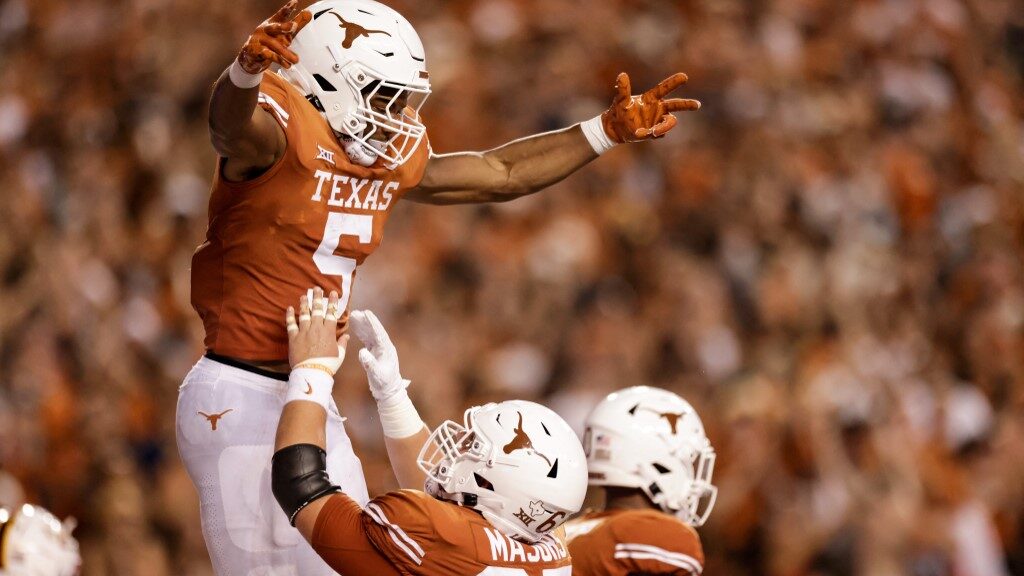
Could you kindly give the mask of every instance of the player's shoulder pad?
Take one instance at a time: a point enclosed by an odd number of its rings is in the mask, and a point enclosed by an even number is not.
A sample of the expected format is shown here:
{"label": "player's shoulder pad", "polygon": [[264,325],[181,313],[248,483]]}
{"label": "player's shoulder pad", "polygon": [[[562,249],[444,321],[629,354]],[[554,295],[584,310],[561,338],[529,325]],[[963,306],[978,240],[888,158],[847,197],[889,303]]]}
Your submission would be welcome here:
{"label": "player's shoulder pad", "polygon": [[703,564],[704,557],[699,535],[695,529],[673,516],[654,510],[623,510],[611,514],[606,521],[607,529],[611,530],[618,547],[628,548],[632,546],[639,550],[647,546],[672,553],[681,554],[691,557]]}
{"label": "player's shoulder pad", "polygon": [[443,501],[417,490],[402,490],[381,496],[388,501],[388,507],[401,517],[402,521],[412,524],[418,524],[414,531],[425,536],[429,533],[432,539],[437,539],[452,543],[463,542],[470,527],[466,522],[468,510],[453,503]]}
{"label": "player's shoulder pad", "polygon": [[402,520],[409,524],[418,524],[422,522],[429,522],[431,515],[431,504],[436,500],[420,490],[403,489],[384,494],[371,500],[366,509],[372,516],[377,512],[375,520],[393,517],[397,520]]}
{"label": "player's shoulder pad", "polygon": [[273,72],[265,72],[259,88],[258,104],[272,114],[285,129],[288,125],[294,112],[293,95],[299,93],[285,79]]}
{"label": "player's shoulder pad", "polygon": [[371,524],[378,527],[370,531],[380,537],[371,536],[378,548],[392,546],[415,563],[420,564],[436,539],[432,514],[432,506],[433,498],[420,491],[407,489],[388,493],[371,500],[364,509],[365,516]]}

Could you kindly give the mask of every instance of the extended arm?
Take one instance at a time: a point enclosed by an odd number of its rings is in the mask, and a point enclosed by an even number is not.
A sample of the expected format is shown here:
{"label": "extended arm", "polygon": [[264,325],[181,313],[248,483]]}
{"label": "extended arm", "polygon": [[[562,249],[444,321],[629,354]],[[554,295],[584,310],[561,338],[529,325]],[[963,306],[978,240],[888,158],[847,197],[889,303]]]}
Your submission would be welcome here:
{"label": "extended arm", "polygon": [[286,146],[285,133],[268,111],[258,106],[259,88],[263,73],[273,62],[285,67],[298,62],[298,58],[288,47],[293,37],[310,19],[310,12],[304,11],[294,17],[296,0],[291,0],[273,16],[261,24],[249,38],[235,61],[221,75],[214,86],[209,109],[209,126],[211,141],[218,154],[224,158],[223,174],[229,181],[243,181],[257,176],[274,164],[284,153]]}
{"label": "extended arm", "polygon": [[578,124],[565,129],[526,137],[486,152],[461,152],[434,156],[429,160],[423,179],[417,188],[406,194],[405,198],[424,203],[437,204],[458,204],[508,201],[533,193],[558,182],[598,157]]}
{"label": "extended arm", "polygon": [[666,99],[667,95],[687,80],[686,74],[676,74],[639,96],[632,96],[628,75],[619,74],[616,85],[617,94],[610,108],[601,115],[589,121],[564,129],[526,137],[485,152],[462,152],[432,156],[428,163],[421,184],[404,197],[414,201],[433,204],[457,204],[507,201],[536,192],[562,180],[618,143],[661,138],[677,124],[672,112],[700,109],[700,102],[687,99]]}
{"label": "extended arm", "polygon": [[348,335],[335,342],[337,321],[340,311],[337,293],[332,292],[327,299],[318,287],[300,301],[298,320],[290,306],[286,314],[286,325],[289,337],[289,359],[292,369],[289,379],[285,406],[279,421],[272,465],[272,490],[276,499],[293,524],[327,564],[340,573],[372,574],[382,576],[396,576],[401,573],[373,543],[364,525],[363,511],[358,503],[330,482],[326,469],[326,411],[331,402],[334,375],[343,361]]}
{"label": "extended arm", "polygon": [[376,401],[389,457],[397,480],[401,488],[423,490],[426,477],[418,464],[419,453],[429,437],[429,430],[420,417],[407,392],[410,382],[401,376],[396,348],[376,316],[371,311],[353,311],[349,318],[349,325],[352,331],[365,347],[359,351],[359,360],[367,374],[371,393]]}
{"label": "extended arm", "polygon": [[292,368],[289,378],[286,402],[278,424],[272,468],[272,489],[276,499],[291,521],[307,540],[311,540],[318,515],[328,496],[341,490],[331,483],[326,473],[326,411],[331,402],[335,374],[341,365],[348,337],[335,341],[339,305],[337,293],[332,292],[327,300],[319,287],[314,292],[311,305],[306,296],[301,299],[297,322],[292,306],[287,309],[286,322],[289,338],[289,361]]}

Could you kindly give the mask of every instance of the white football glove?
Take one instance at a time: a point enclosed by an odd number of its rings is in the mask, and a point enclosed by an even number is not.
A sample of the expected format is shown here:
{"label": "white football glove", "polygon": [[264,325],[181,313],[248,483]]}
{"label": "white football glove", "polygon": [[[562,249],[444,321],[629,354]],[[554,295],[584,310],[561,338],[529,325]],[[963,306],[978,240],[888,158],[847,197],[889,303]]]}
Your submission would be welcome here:
{"label": "white football glove", "polygon": [[384,328],[372,311],[352,311],[348,320],[352,331],[365,347],[359,351],[358,358],[367,375],[371,392],[378,404],[389,404],[403,394],[411,382],[401,377],[397,351]]}
{"label": "white football glove", "polygon": [[366,346],[360,350],[358,357],[367,375],[371,392],[377,403],[382,429],[386,437],[398,439],[410,437],[424,429],[425,425],[411,401],[407,392],[410,381],[401,377],[396,349],[377,317],[371,311],[353,311],[350,315],[349,320],[352,331]]}

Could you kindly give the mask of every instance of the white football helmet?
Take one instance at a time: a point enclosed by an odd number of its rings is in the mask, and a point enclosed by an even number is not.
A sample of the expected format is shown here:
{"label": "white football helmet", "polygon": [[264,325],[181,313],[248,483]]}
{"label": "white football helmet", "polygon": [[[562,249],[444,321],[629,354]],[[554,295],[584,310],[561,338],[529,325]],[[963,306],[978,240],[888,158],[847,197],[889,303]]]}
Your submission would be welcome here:
{"label": "white football helmet", "polygon": [[21,576],[71,576],[77,573],[81,562],[78,543],[71,534],[75,523],[69,520],[62,523],[50,513],[44,509],[26,504],[12,512],[0,507],[0,575]]}
{"label": "white football helmet", "polygon": [[665,512],[672,514],[692,526],[700,526],[708,519],[717,495],[717,488],[711,484],[715,453],[705,433],[701,420],[691,405],[678,395],[662,389],[643,386],[636,386],[612,393],[599,403],[587,417],[584,444],[588,459],[590,484],[598,486],[614,486],[640,489]]}
{"label": "white football helmet", "polygon": [[578,438],[569,425],[552,410],[533,402],[513,400],[471,408],[464,413],[464,426],[448,420],[434,430],[419,456],[419,466],[428,475],[425,490],[437,498],[454,501],[477,510],[495,527],[507,536],[529,543],[537,542],[581,508],[587,489],[586,457]]}
{"label": "white football helmet", "polygon": [[360,165],[369,166],[380,156],[393,168],[405,162],[417,147],[425,134],[425,128],[419,118],[419,110],[431,91],[422,43],[412,25],[394,9],[372,0],[324,0],[308,6],[313,18],[295,37],[289,48],[299,56],[299,64],[277,71],[301,91],[324,116],[352,160]]}

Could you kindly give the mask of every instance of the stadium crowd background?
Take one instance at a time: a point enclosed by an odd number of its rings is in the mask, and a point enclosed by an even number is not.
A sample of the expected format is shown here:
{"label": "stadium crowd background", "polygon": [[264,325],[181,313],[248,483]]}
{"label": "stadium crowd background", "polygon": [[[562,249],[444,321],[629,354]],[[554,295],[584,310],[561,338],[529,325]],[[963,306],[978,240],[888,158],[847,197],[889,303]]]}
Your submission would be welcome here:
{"label": "stadium crowd background", "polygon": [[[1024,575],[1024,68],[1024,10],[1017,0],[459,0],[393,0],[425,39],[434,92],[424,112],[434,150],[484,149],[512,138],[588,119],[606,106],[616,72],[629,71],[638,90],[680,69],[692,79],[681,92],[705,104],[663,142],[621,147],[552,190],[512,203],[480,207],[398,205],[380,250],[360,269],[353,303],[376,310],[394,338],[417,403],[429,424],[458,416],[471,403],[510,397],[544,400],[577,423],[595,400],[614,388],[645,383],[679,391],[699,409],[718,453],[719,502],[703,533],[709,575]],[[189,304],[189,257],[202,238],[214,156],[205,132],[208,89],[255,25],[275,10],[280,0],[0,0],[0,336],[0,504],[29,499],[78,518],[87,575],[209,575],[194,493],[175,452],[173,421],[177,385],[201,352],[201,327]],[[357,364],[344,368],[338,395],[374,492],[391,486],[378,426]]]}

